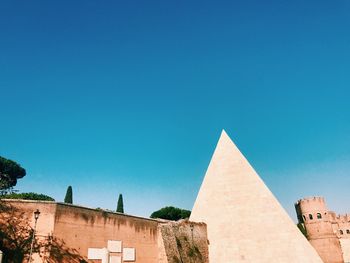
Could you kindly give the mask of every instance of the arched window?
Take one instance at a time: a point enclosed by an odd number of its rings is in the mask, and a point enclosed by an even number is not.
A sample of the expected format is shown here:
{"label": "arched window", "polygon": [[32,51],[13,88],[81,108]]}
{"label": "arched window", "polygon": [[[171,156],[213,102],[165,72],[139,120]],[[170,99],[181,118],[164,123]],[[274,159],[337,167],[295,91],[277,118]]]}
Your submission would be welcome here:
{"label": "arched window", "polygon": [[317,213],[317,219],[321,219],[322,218],[321,213]]}
{"label": "arched window", "polygon": [[350,230],[348,229],[346,230],[347,234],[350,234]]}
{"label": "arched window", "polygon": [[343,235],[343,231],[341,230],[339,230],[340,234]]}
{"label": "arched window", "polygon": [[309,214],[309,219],[312,220],[313,220],[313,218],[312,214]]}

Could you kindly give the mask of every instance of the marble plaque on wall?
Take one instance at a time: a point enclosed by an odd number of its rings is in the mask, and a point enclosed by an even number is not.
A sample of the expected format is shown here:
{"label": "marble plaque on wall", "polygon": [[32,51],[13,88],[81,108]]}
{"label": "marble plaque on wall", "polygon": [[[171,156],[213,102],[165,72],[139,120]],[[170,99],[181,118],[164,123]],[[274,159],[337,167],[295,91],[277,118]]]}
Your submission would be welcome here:
{"label": "marble plaque on wall", "polygon": [[109,263],[121,263],[121,257],[119,256],[110,256],[110,260]]}
{"label": "marble plaque on wall", "polygon": [[122,251],[122,241],[110,240],[108,240],[108,244],[107,247],[109,251],[110,252],[121,253]]}
{"label": "marble plaque on wall", "polygon": [[135,248],[123,248],[123,261],[134,261],[136,260],[135,253]]}
{"label": "marble plaque on wall", "polygon": [[103,255],[103,253],[102,249],[96,248],[89,248],[88,251],[88,259],[102,259]]}

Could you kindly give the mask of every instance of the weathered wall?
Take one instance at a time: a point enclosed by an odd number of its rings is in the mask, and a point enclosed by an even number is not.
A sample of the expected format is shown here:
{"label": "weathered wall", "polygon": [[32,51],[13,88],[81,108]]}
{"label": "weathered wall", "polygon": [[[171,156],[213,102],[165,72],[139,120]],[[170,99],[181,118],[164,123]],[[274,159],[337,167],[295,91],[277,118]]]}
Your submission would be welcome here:
{"label": "weathered wall", "polygon": [[26,221],[27,220],[33,226],[35,221],[33,212],[38,209],[40,210],[40,214],[39,218],[37,222],[37,236],[47,236],[52,234],[54,226],[55,221],[56,203],[47,201],[37,201],[23,200],[19,201],[15,200],[4,200],[9,204],[17,208],[21,213],[22,219]]}
{"label": "weathered wall", "polygon": [[[33,201],[14,200],[8,202],[15,206],[21,214],[25,222],[30,221],[32,228],[34,224],[33,212],[38,208],[41,214],[37,222],[37,232],[36,236],[46,241],[47,246],[45,250],[41,249],[41,258],[34,252],[34,263],[49,262],[71,263],[90,262],[101,262],[101,260],[88,260],[88,248],[95,248],[101,249],[108,247],[108,240],[122,241],[122,248],[136,248],[136,258],[135,263],[208,263],[208,251],[206,229],[206,225],[201,223],[191,223],[187,221],[171,222],[144,218],[82,207],[61,203]],[[122,257],[124,253],[111,253],[110,255]],[[192,240],[192,233],[190,225],[193,225],[193,243]]]}
{"label": "weathered wall", "polygon": [[60,238],[64,239],[67,246],[75,249],[86,258],[87,254],[89,248],[100,248],[107,247],[108,240],[122,240],[122,247],[131,247],[136,249],[136,263],[152,263],[157,262],[158,258],[157,237],[157,228],[158,222],[154,220],[141,218],[119,214],[73,206],[64,204],[58,204],[57,207],[55,221],[54,236]]}
{"label": "weathered wall", "polygon": [[[30,244],[27,240],[27,236],[31,229],[34,228],[35,221],[34,217],[34,213],[38,208],[40,211],[40,215],[37,222],[36,233],[36,239],[41,245],[39,246],[41,255],[45,255],[46,251],[46,246],[49,237],[52,235],[54,226],[54,217],[56,209],[56,204],[53,202],[44,201],[14,200],[1,200],[4,201],[5,206],[9,208],[2,211],[1,218],[3,219],[8,216],[12,217],[10,224],[13,224],[15,233],[12,235],[16,241],[17,245],[15,246],[20,250],[15,252],[17,254],[25,254],[25,262],[28,258]],[[39,253],[35,253],[35,246],[33,256],[34,262],[42,262]]]}
{"label": "weathered wall", "polygon": [[160,235],[161,235],[167,260],[162,261],[162,263],[209,263],[208,254],[208,246],[206,230],[206,225],[203,223],[195,223],[183,220],[178,222],[171,222],[164,224],[160,224],[159,227]]}

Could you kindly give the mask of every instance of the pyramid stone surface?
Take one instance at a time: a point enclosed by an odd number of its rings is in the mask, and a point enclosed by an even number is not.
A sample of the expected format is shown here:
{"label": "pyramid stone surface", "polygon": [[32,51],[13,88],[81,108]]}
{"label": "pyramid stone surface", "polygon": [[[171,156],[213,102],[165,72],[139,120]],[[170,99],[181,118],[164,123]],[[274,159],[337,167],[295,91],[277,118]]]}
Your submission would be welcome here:
{"label": "pyramid stone surface", "polygon": [[209,243],[209,253],[210,263],[234,263],[239,262],[294,263],[322,262],[317,253],[302,234],[271,192],[225,132],[223,131],[207,171],[192,211],[190,221],[205,222],[207,226]]}

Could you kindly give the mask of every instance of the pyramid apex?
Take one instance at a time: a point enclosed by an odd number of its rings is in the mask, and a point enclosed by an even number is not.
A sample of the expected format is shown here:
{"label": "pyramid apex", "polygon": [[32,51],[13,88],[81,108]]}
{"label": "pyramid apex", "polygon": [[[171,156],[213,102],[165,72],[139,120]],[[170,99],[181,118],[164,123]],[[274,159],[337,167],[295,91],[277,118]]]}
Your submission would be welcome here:
{"label": "pyramid apex", "polygon": [[229,138],[231,141],[231,139],[227,133],[224,129],[222,129],[220,137],[220,139],[223,138]]}
{"label": "pyramid apex", "polygon": [[224,144],[227,148],[227,146],[231,148],[232,148],[232,146],[235,148],[237,148],[236,150],[240,151],[238,149],[237,147],[233,141],[224,129],[223,129],[221,133],[220,137],[218,141],[218,147],[219,145],[224,146]]}
{"label": "pyramid apex", "polygon": [[221,136],[225,136],[229,137],[226,131],[224,130],[226,129],[222,129],[221,134]]}

